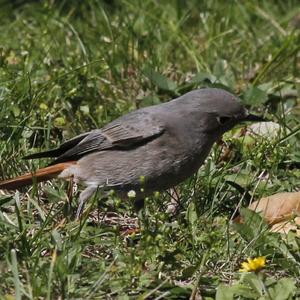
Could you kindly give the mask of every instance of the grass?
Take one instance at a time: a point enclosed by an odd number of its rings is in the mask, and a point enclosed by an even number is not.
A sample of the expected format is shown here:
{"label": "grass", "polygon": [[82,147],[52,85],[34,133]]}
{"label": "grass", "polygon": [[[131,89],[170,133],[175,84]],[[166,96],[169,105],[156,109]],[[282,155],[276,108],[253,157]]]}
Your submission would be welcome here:
{"label": "grass", "polygon": [[[258,215],[245,212],[245,225],[231,225],[230,219],[238,204],[246,204],[247,196],[255,199],[281,191],[295,191],[299,189],[299,125],[300,63],[299,58],[300,6],[297,0],[273,1],[269,0],[255,1],[153,1],[15,1],[1,1],[0,13],[0,177],[8,178],[47,164],[46,160],[33,162],[20,159],[26,154],[59,145],[63,140],[90,129],[100,127],[119,116],[137,108],[166,101],[197,87],[216,86],[225,88],[240,96],[245,105],[257,113],[263,113],[282,126],[280,133],[273,139],[244,136],[239,128],[225,135],[223,144],[216,145],[206,163],[195,176],[179,186],[181,207],[176,217],[165,213],[170,196],[166,193],[147,199],[144,213],[137,216],[131,202],[125,203],[113,197],[104,203],[97,194],[89,204],[90,213],[79,222],[72,220],[67,201],[66,184],[59,181],[48,182],[16,193],[0,192],[0,299],[190,299],[233,299],[233,293],[240,299],[291,299],[300,294],[300,274],[299,240],[293,232],[287,237],[271,233]],[[267,255],[267,265],[264,273],[241,276],[238,271],[245,258]],[[124,234],[138,224],[141,230],[137,233]],[[71,209],[76,209],[76,198]]]}

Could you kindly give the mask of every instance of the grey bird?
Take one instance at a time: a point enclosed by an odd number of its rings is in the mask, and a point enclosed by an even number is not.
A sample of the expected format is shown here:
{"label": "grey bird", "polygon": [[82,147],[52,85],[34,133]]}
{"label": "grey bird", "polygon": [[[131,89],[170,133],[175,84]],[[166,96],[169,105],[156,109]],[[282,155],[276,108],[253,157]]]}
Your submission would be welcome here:
{"label": "grey bird", "polygon": [[[71,178],[76,182],[86,186],[79,196],[80,203],[77,213],[79,215],[84,204],[95,192],[99,188],[105,191],[113,189],[121,198],[126,198],[129,191],[134,190],[136,194],[136,199],[141,199],[156,191],[161,191],[174,186],[188,178],[198,170],[208,155],[213,145],[223,134],[239,123],[247,121],[266,121],[262,118],[251,114],[241,104],[238,98],[225,90],[213,88],[206,88],[192,91],[166,103],[151,106],[131,112],[117,119],[100,129],[93,130],[75,137],[62,144],[56,149],[26,156],[25,158],[30,159],[45,157],[52,157],[56,158],[48,167],[37,170],[34,174],[25,174],[16,178],[0,182],[0,189],[17,189],[23,186],[57,177],[66,179]],[[143,183],[140,178],[144,178]]]}

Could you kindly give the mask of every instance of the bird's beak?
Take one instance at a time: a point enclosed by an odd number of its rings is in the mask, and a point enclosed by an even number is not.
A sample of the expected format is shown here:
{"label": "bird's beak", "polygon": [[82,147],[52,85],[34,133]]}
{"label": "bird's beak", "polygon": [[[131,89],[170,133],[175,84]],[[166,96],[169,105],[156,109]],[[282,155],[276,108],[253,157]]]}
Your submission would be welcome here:
{"label": "bird's beak", "polygon": [[243,121],[256,122],[268,122],[271,121],[267,119],[262,117],[263,116],[257,116],[252,114],[248,114],[243,120]]}

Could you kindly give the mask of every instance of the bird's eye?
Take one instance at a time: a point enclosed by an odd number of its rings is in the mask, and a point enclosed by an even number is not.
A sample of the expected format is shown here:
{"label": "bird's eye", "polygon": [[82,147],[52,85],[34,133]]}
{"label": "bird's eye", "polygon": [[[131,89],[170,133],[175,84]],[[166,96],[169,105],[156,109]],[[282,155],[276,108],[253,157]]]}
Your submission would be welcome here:
{"label": "bird's eye", "polygon": [[222,125],[226,123],[231,120],[231,118],[226,116],[219,116],[221,117],[217,117],[217,120],[220,125]]}

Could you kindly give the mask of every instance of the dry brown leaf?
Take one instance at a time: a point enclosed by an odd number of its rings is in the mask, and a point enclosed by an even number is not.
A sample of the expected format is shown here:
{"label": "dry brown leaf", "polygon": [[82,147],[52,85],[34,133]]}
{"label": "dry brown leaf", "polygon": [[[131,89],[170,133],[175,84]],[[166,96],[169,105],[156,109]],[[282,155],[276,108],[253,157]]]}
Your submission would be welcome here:
{"label": "dry brown leaf", "polygon": [[[268,223],[272,226],[270,231],[275,232],[287,234],[291,230],[295,231],[298,236],[300,236],[300,192],[285,192],[283,193],[279,193],[266,197],[260,199],[260,200],[252,202],[248,207],[249,209],[259,213],[266,221]],[[242,223],[243,221],[240,215],[234,221],[238,223]]]}
{"label": "dry brown leaf", "polygon": [[296,232],[297,236],[300,236],[300,228],[299,230],[300,222],[300,217],[297,217],[292,220],[283,221],[275,224],[272,226],[270,230],[273,232],[277,232],[286,234],[291,230]]}
{"label": "dry brown leaf", "polygon": [[281,222],[285,220],[289,220],[295,216],[300,215],[300,192],[287,192],[283,193],[278,193],[267,197],[261,198],[261,199],[250,204],[248,208],[257,212],[261,213],[261,214],[269,224],[275,224]]}

